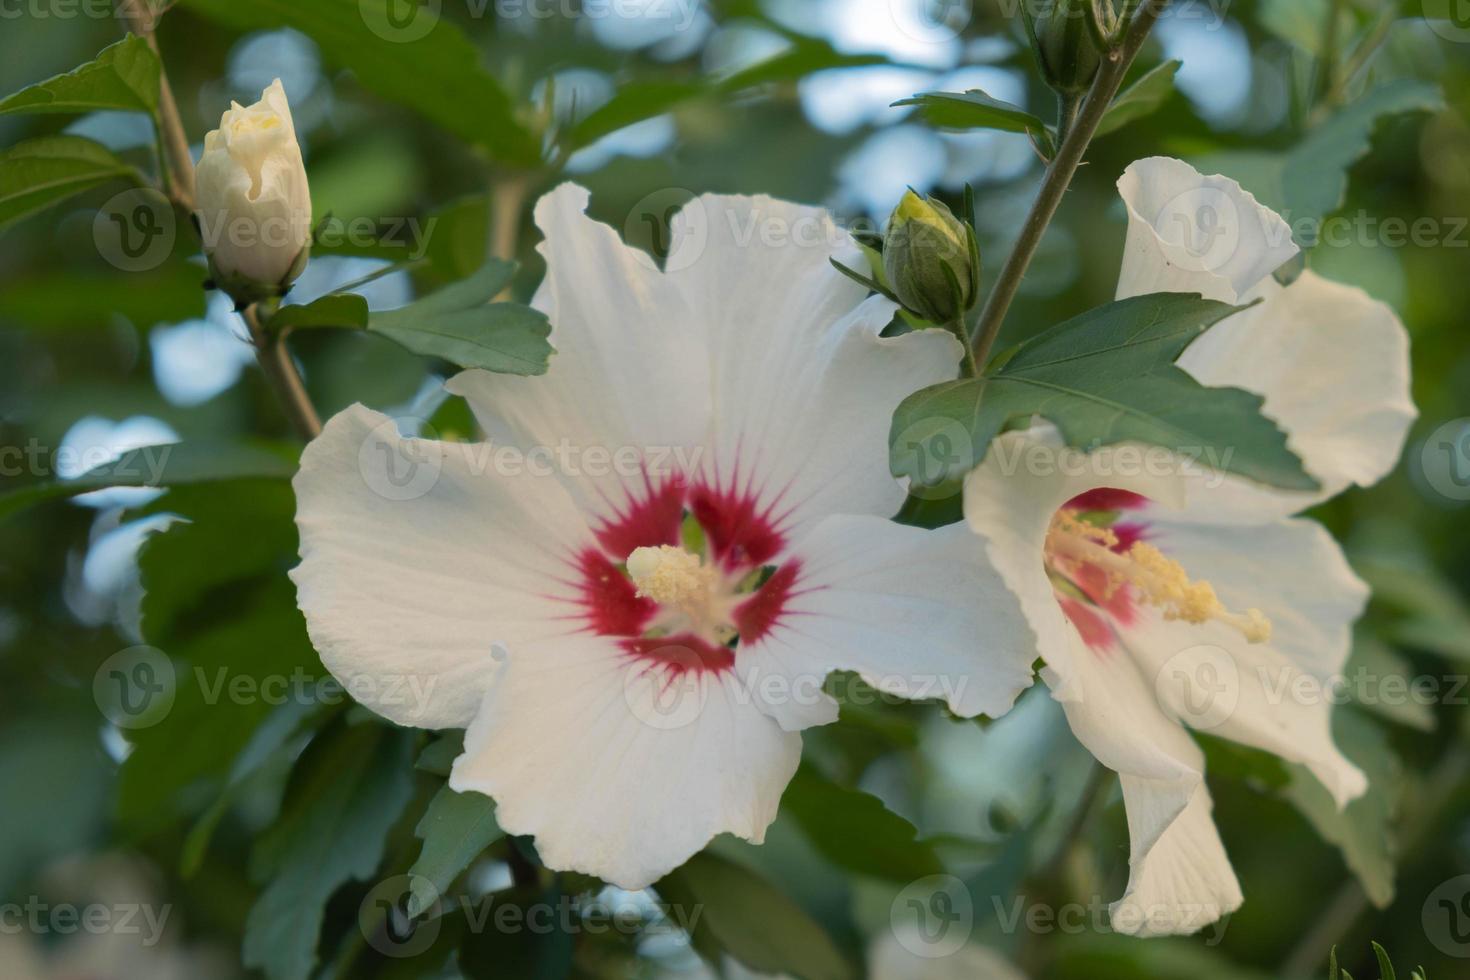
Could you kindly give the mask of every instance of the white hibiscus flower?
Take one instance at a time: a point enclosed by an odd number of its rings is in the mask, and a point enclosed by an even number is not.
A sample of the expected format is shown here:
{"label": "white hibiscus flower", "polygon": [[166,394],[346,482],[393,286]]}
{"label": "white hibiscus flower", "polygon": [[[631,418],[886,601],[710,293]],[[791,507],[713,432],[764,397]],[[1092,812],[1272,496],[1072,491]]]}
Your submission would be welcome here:
{"label": "white hibiscus flower", "polygon": [[532,835],[548,866],[590,873],[630,890],[647,886],[725,831],[760,842],[800,757],[800,729],[834,720],[837,705],[819,689],[827,671],[845,668],[900,696],[941,697],[960,715],[1002,714],[1030,681],[1033,641],[1009,593],[960,527],[928,532],[890,522],[905,495],[886,470],[886,436],[894,406],[912,391],[955,376],[961,348],[942,330],[881,338],[895,306],[848,281],[829,264],[859,257],[823,212],[765,198],[701,196],[674,218],[679,243],[663,271],[585,214],[587,191],[564,184],[536,206],[548,273],[533,305],[549,314],[558,353],[540,379],[463,372],[448,387],[468,400],[496,448],[400,438],[389,420],[358,405],[337,415],[305,452],[296,482],[302,562],[293,574],[311,635],[327,666],[366,705],[402,725],[469,729],[449,785],[491,795],[507,832]]}
{"label": "white hibiscus flower", "polygon": [[1306,272],[1285,288],[1270,273],[1297,251],[1284,221],[1227,178],[1201,175],[1180,161],[1155,157],[1132,164],[1119,183],[1130,216],[1118,298],[1158,291],[1198,292],[1220,301],[1263,301],[1219,323],[1188,349],[1178,363],[1205,384],[1238,386],[1256,392],[1322,489],[1311,493],[1282,491],[1190,467],[1141,468],[1135,446],[1084,454],[1065,447],[1049,424],[1003,436],[965,485],[965,514],[994,565],[1020,599],[1047,665],[1044,675],[1076,735],[1102,763],[1120,773],[1131,838],[1131,882],[1112,910],[1115,929],[1142,935],[1192,932],[1238,907],[1241,891],[1214,827],[1201,754],[1185,723],[1306,765],[1343,804],[1365,791],[1365,777],[1333,746],[1329,698],[1315,695],[1343,665],[1367,592],[1330,536],[1316,523],[1290,515],[1353,484],[1371,484],[1393,467],[1412,419],[1406,333],[1390,309],[1359,291]]}

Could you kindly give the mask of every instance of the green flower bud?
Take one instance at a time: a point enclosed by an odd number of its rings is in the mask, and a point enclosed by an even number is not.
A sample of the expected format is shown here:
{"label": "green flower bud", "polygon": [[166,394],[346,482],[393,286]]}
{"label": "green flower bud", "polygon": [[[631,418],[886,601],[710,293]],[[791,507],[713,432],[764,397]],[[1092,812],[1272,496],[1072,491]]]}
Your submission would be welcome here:
{"label": "green flower bud", "polygon": [[1023,16],[1042,75],[1050,87],[1064,95],[1077,95],[1088,90],[1101,63],[1102,57],[1088,24],[1087,0],[1023,0],[1022,7]]}
{"label": "green flower bud", "polygon": [[884,271],[890,288],[907,309],[929,321],[942,324],[952,323],[975,305],[979,278],[978,254],[974,250],[972,232],[940,201],[919,195],[909,190],[891,216],[883,246]]}

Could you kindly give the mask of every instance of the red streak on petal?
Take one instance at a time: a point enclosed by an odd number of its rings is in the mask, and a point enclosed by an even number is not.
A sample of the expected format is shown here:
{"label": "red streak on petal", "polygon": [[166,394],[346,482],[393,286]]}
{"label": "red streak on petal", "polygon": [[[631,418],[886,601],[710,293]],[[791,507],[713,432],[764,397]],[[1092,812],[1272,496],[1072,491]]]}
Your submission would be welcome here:
{"label": "red streak on petal", "polygon": [[800,562],[793,560],[783,565],[749,598],[733,611],[732,618],[738,631],[741,643],[746,644],[756,642],[770,632],[777,623],[787,602],[791,596],[800,571]]}
{"label": "red streak on petal", "polygon": [[622,559],[639,547],[654,547],[660,545],[675,545],[679,542],[687,488],[683,478],[669,478],[656,485],[645,476],[645,486],[641,494],[636,494],[612,517],[604,521],[596,532],[600,544],[611,554]]}
{"label": "red streak on petal", "polygon": [[735,651],[725,646],[712,644],[691,634],[676,634],[670,636],[653,638],[629,637],[621,641],[624,649],[632,656],[663,668],[673,676],[679,676],[691,671],[718,673],[731,669],[735,660]]}
{"label": "red streak on petal", "polygon": [[1104,651],[1112,648],[1116,638],[1113,630],[1105,618],[1092,607],[1070,596],[1059,596],[1057,598],[1063,612],[1077,629],[1083,640],[1089,648],[1098,651]]}
{"label": "red streak on petal", "polygon": [[754,494],[748,491],[717,490],[708,486],[695,487],[690,499],[690,509],[703,528],[712,559],[729,569],[749,568],[766,564],[782,550],[786,542],[771,516],[770,508],[760,509]]}
{"label": "red streak on petal", "polygon": [[577,564],[582,577],[582,593],[580,602],[583,607],[583,616],[592,632],[604,635],[629,636],[641,634],[657,611],[657,605],[649,599],[637,597],[635,584],[606,557],[590,547],[577,555]]}
{"label": "red streak on petal", "polygon": [[1148,498],[1134,492],[1113,488],[1104,487],[1088,491],[1071,499],[1063,507],[1084,510],[1133,510],[1141,508],[1148,503]]}

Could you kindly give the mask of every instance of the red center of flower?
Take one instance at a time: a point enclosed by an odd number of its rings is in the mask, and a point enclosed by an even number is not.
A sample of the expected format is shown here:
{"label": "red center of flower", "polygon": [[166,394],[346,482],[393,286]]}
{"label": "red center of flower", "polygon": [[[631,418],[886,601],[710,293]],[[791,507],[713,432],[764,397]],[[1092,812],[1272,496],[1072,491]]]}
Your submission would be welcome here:
{"label": "red center of flower", "polygon": [[[731,670],[739,643],[753,643],[768,634],[780,621],[800,577],[800,562],[789,559],[774,569],[769,564],[786,546],[780,515],[760,505],[754,494],[671,477],[657,482],[647,478],[643,487],[595,528],[596,543],[585,547],[572,558],[580,588],[578,616],[588,631],[616,638],[629,656],[656,663],[675,673]],[[642,590],[625,565],[636,551],[659,548],[695,570],[706,587],[688,604],[658,601],[659,590]],[[697,560],[682,549],[686,538],[703,536],[703,556]],[[697,527],[699,534],[685,534]]]}

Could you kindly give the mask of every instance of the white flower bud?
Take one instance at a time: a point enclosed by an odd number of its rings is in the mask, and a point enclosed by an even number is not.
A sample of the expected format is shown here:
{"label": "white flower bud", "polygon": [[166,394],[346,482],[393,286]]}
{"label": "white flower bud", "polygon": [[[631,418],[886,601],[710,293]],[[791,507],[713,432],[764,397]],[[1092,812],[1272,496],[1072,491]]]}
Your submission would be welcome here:
{"label": "white flower bud", "polygon": [[195,193],[200,232],[219,285],[237,298],[253,284],[279,293],[299,274],[311,236],[312,211],[308,182],[287,99],[279,78],[263,91],[260,101],[246,108],[235,103],[223,114],[219,128],[207,134],[203,155],[197,168]]}

